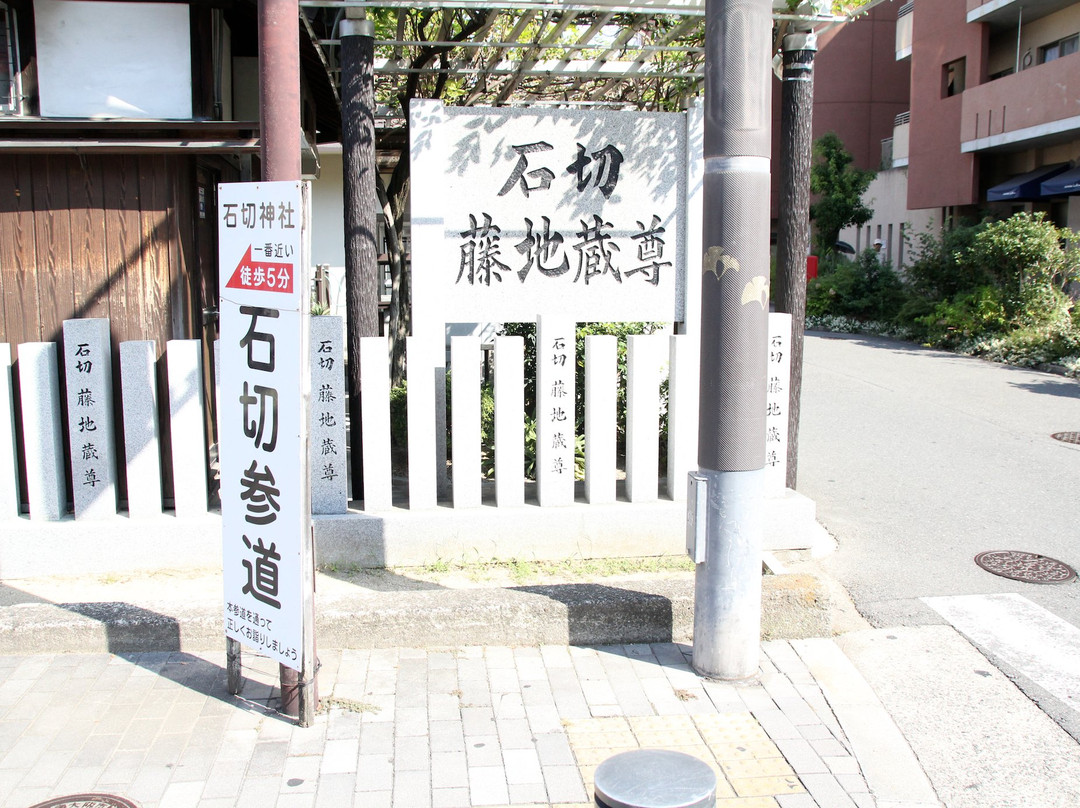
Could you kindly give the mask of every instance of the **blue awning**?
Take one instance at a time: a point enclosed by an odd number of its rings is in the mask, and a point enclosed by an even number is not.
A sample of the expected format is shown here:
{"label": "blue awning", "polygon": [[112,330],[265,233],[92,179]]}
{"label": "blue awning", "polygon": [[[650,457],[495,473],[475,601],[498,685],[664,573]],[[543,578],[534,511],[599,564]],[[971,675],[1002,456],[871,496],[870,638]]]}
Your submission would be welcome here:
{"label": "blue awning", "polygon": [[1042,182],[1041,187],[1041,192],[1044,197],[1080,194],[1080,165]]}
{"label": "blue awning", "polygon": [[1005,182],[991,187],[987,192],[987,201],[1037,200],[1043,197],[1042,185],[1045,181],[1065,172],[1069,167],[1069,163],[1060,163],[1040,168],[1017,176]]}

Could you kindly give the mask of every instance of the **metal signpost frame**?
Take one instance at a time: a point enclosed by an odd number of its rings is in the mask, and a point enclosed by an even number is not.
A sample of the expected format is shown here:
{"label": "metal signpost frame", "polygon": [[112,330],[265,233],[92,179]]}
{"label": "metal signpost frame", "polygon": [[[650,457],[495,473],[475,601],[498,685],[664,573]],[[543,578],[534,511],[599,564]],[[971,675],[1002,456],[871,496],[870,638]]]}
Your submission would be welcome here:
{"label": "metal signpost frame", "polygon": [[310,320],[308,240],[310,216],[310,184],[298,181],[219,184],[219,238],[221,373],[220,452],[224,582],[224,613],[230,693],[240,692],[240,643],[299,673],[299,725],[308,727],[314,720],[314,564],[310,514],[309,425],[309,342]]}

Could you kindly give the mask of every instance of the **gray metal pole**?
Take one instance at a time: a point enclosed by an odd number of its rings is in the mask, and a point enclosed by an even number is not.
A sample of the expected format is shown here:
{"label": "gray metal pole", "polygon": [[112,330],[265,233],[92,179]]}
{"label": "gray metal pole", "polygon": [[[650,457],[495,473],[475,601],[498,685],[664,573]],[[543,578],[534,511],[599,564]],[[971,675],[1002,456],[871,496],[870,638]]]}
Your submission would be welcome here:
{"label": "gray metal pole", "polygon": [[704,159],[704,200],[700,412],[698,459],[704,484],[694,490],[706,497],[703,559],[696,571],[693,667],[703,675],[732,681],[756,675],[759,657],[762,517],[765,446],[767,327],[770,264],[769,253],[771,0],[710,0],[706,5]]}

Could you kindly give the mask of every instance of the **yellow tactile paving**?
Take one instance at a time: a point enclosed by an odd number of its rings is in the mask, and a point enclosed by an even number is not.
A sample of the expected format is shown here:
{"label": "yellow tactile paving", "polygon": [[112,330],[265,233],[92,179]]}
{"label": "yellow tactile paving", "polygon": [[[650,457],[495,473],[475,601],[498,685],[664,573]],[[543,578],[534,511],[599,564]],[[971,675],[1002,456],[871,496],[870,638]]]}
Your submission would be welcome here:
{"label": "yellow tactile paving", "polygon": [[719,761],[740,760],[763,758],[782,758],[782,754],[772,741],[754,741],[742,743],[708,743],[709,748]]}
{"label": "yellow tactile paving", "polygon": [[795,777],[795,773],[783,757],[772,757],[730,761],[722,761],[721,766],[726,776],[731,780],[761,777]]}
{"label": "yellow tactile paving", "polygon": [[588,793],[592,796],[595,769],[605,760],[618,753],[639,748],[656,748],[683,752],[707,763],[717,776],[717,805],[732,808],[778,808],[774,796],[805,792],[803,787],[778,749],[769,739],[754,717],[748,713],[591,718],[565,721],[567,735]]}
{"label": "yellow tactile paving", "polygon": [[702,736],[692,729],[688,731],[647,731],[634,733],[641,747],[664,748],[698,743],[702,743]]}
{"label": "yellow tactile paving", "polygon": [[735,791],[729,783],[720,767],[710,758],[703,758],[715,775],[717,784],[716,791],[716,797],[718,800],[728,798],[733,798],[737,796]]}
{"label": "yellow tactile paving", "polygon": [[731,783],[738,796],[749,797],[767,796],[800,793],[805,790],[796,776],[789,777],[761,777],[732,779]]}
{"label": "yellow tactile paving", "polygon": [[721,743],[737,741],[759,741],[768,740],[768,736],[752,716],[744,714],[708,716],[709,720],[704,720],[705,717],[700,717],[696,728],[707,741]]}
{"label": "yellow tactile paving", "polygon": [[666,715],[664,716],[635,716],[628,719],[631,729],[636,733],[652,731],[683,732],[695,732],[696,726],[690,715]]}

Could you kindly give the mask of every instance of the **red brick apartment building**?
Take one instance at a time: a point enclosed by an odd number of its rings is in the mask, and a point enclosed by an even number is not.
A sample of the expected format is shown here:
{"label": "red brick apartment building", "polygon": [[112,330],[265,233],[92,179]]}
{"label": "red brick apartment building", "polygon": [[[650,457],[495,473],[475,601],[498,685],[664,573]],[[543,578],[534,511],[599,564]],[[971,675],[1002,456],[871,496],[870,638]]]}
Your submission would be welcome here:
{"label": "red brick apartment building", "polygon": [[[902,264],[902,230],[914,223],[1007,214],[1019,211],[1044,211],[1057,224],[1080,230],[1080,3],[1067,0],[913,0],[896,9],[895,60],[910,69],[909,108],[896,116],[891,138],[883,144],[881,174],[869,193],[874,198],[875,219],[857,234],[853,229],[843,234],[865,246],[878,237],[885,239],[895,263]],[[886,228],[894,228],[895,238],[886,238]]]}

